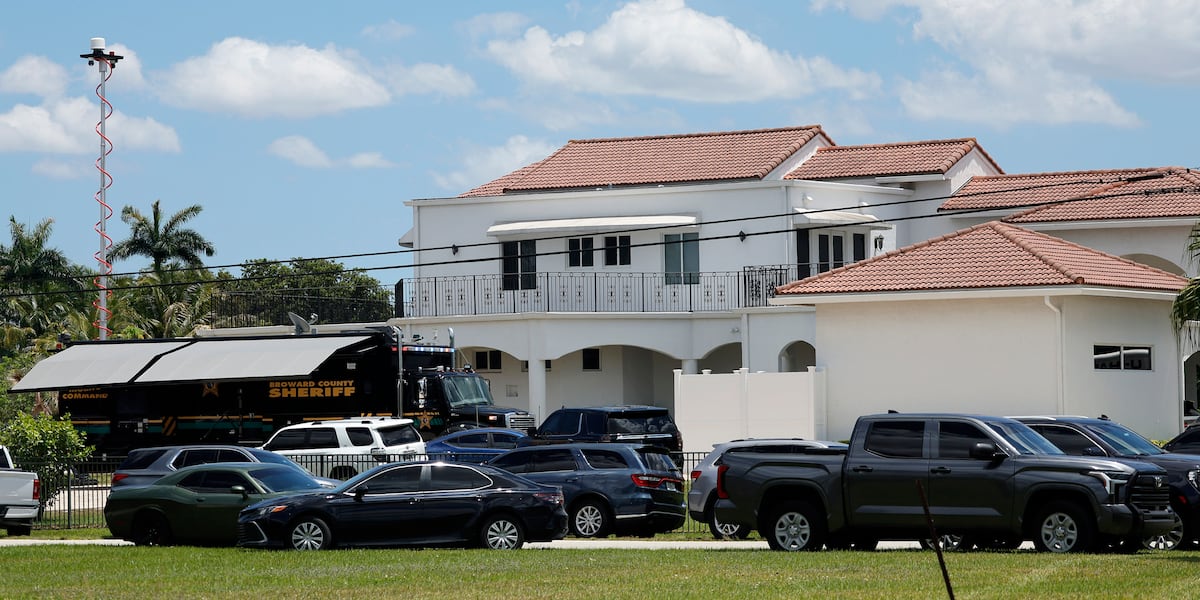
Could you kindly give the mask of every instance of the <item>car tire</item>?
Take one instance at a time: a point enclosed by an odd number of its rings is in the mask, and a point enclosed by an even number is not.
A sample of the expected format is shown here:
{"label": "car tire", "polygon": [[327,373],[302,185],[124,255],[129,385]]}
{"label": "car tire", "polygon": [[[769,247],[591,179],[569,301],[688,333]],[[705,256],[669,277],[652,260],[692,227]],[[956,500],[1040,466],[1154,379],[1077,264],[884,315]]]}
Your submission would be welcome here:
{"label": "car tire", "polygon": [[6,528],[8,536],[27,536],[31,535],[32,529],[32,525],[13,525]]}
{"label": "car tire", "polygon": [[1086,552],[1091,550],[1096,538],[1096,526],[1094,521],[1088,517],[1087,512],[1074,503],[1067,501],[1054,501],[1038,512],[1034,523],[1034,544],[1036,549],[1041,552],[1065,553],[1070,552]]}
{"label": "car tire", "polygon": [[825,515],[816,510],[810,503],[803,501],[789,501],[778,505],[770,512],[765,527],[760,530],[766,538],[771,549],[779,551],[808,551],[821,549],[824,544],[826,535]]}
{"label": "car tire", "polygon": [[1171,530],[1162,534],[1145,538],[1142,542],[1143,547],[1150,550],[1172,550],[1184,548],[1185,530],[1184,523],[1177,513],[1174,518],[1174,524]]}
{"label": "car tire", "polygon": [[611,525],[607,507],[598,501],[590,500],[578,504],[570,513],[570,527],[573,534],[578,537],[585,538],[598,538],[607,536]]}
{"label": "car tire", "polygon": [[519,549],[523,546],[525,539],[523,528],[521,524],[516,518],[506,515],[496,515],[485,520],[480,533],[480,541],[482,546],[487,549],[498,550],[514,550]]}
{"label": "car tire", "polygon": [[719,521],[714,515],[709,518],[709,529],[714,538],[719,540],[726,539],[744,539],[750,534],[750,527],[741,524],[725,523]]}
{"label": "car tire", "polygon": [[288,529],[288,536],[286,541],[289,548],[296,550],[322,550],[332,547],[333,540],[330,528],[322,519],[315,517],[303,517],[292,524]]}
{"label": "car tire", "polygon": [[[960,534],[943,534],[939,536],[943,552],[964,552],[974,549],[975,545],[969,538]],[[929,550],[933,549],[932,539],[928,538],[919,540],[919,544],[922,549]]]}
{"label": "car tire", "polygon": [[157,512],[146,512],[136,516],[132,528],[132,542],[139,546],[170,546],[172,541],[172,535],[169,523],[165,516]]}

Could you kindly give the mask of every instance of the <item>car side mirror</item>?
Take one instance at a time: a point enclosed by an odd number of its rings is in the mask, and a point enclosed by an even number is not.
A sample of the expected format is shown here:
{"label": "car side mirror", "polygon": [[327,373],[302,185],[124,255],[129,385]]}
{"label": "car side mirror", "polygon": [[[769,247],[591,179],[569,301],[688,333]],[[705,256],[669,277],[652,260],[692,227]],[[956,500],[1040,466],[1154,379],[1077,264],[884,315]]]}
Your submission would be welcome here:
{"label": "car side mirror", "polygon": [[368,486],[361,486],[356,488],[354,494],[354,500],[358,502],[362,501],[365,494],[369,492]]}
{"label": "car side mirror", "polygon": [[969,456],[974,459],[985,460],[1000,460],[1008,456],[993,443],[989,442],[978,442],[971,447]]}
{"label": "car side mirror", "polygon": [[230,493],[236,494],[240,494],[244,500],[249,497],[249,494],[245,487],[241,485],[235,485],[230,488]]}

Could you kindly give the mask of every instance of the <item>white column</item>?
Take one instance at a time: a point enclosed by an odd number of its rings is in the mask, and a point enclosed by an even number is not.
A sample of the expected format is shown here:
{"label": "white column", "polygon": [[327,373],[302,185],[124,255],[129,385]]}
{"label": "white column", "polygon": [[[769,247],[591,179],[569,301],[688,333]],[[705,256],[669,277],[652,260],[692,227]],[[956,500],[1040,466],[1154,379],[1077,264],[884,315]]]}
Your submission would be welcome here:
{"label": "white column", "polygon": [[546,407],[546,382],[545,359],[539,358],[531,358],[528,363],[529,410],[539,424],[548,414]]}
{"label": "white column", "polygon": [[698,359],[683,359],[681,362],[681,369],[683,374],[698,374]]}

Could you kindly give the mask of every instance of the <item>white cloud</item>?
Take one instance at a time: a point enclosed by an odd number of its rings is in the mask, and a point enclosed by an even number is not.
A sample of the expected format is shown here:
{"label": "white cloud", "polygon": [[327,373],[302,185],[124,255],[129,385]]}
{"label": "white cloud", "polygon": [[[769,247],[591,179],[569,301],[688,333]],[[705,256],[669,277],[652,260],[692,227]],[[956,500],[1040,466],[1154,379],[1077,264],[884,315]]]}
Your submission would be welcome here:
{"label": "white cloud", "polygon": [[361,33],[366,37],[385,40],[398,40],[412,35],[416,32],[416,28],[410,25],[400,23],[394,20],[389,20],[387,22],[375,25],[370,25],[364,28]]}
{"label": "white cloud", "polygon": [[898,8],[908,10],[914,39],[933,41],[963,66],[928,68],[918,81],[900,80],[901,100],[911,115],[924,119],[949,118],[1002,124],[1096,122],[1128,127],[1140,123],[1139,117],[1123,107],[1107,88],[1109,82],[1124,81],[1157,84],[1200,83],[1200,15],[1189,0],[1164,0],[1153,2],[1127,2],[1116,0],[1002,0],[962,2],[955,0],[887,0],[869,3],[822,0],[813,3],[814,9],[841,8],[858,18],[877,19]]}
{"label": "white cloud", "polygon": [[456,193],[461,193],[506,174],[519,168],[543,159],[559,148],[542,140],[532,140],[522,135],[516,135],[509,138],[502,147],[481,147],[468,145],[460,162],[465,165],[463,169],[446,174],[433,173],[432,177],[438,186]]}
{"label": "white cloud", "polygon": [[67,69],[43,56],[26,55],[18,58],[11,66],[0,73],[0,93],[30,94],[45,98],[57,98],[64,94],[68,80]]}
{"label": "white cloud", "polygon": [[345,159],[332,159],[313,142],[304,136],[294,135],[280,138],[270,143],[267,148],[269,153],[306,168],[324,168],[347,167],[358,169],[373,168],[389,168],[395,165],[376,152],[367,152],[355,154]]}
{"label": "white cloud", "polygon": [[710,16],[688,8],[681,0],[646,0],[627,4],[611,14],[608,21],[592,32],[573,31],[556,37],[541,27],[530,27],[520,39],[490,41],[486,48],[493,59],[532,84],[564,87],[572,91],[598,94],[655,96],[696,102],[739,102],[801,97],[823,90],[840,89],[857,98],[874,92],[880,85],[879,76],[854,69],[844,69],[821,57],[798,57],[771,49],[759,40],[722,18]]}
{"label": "white cloud", "polygon": [[32,173],[48,178],[65,180],[80,179],[89,176],[99,176],[93,164],[82,162],[65,162],[56,160],[44,159],[36,162],[32,167]]}
{"label": "white cloud", "polygon": [[251,40],[234,37],[217,42],[205,55],[189,59],[176,65],[161,77],[161,91],[164,101],[185,108],[232,113],[248,117],[277,117],[300,118],[337,113],[345,110],[385,105],[391,100],[387,89],[367,73],[353,54],[330,46],[318,51],[303,45],[273,46]]}
{"label": "white cloud", "polygon": [[481,14],[459,24],[458,28],[472,38],[478,38],[488,36],[505,36],[519,34],[529,22],[528,18],[518,13],[510,12]]}
{"label": "white cloud", "polygon": [[[83,97],[49,101],[37,106],[17,104],[7,113],[0,114],[0,152],[28,152],[78,154],[99,151],[99,140],[96,130],[99,114],[98,104]],[[130,117],[117,110],[106,121],[106,134],[112,142],[114,150],[152,150],[176,152],[181,149],[175,130],[152,119]]]}
{"label": "white cloud", "polygon": [[395,66],[384,69],[384,77],[396,94],[439,94],[447,96],[467,96],[475,91],[475,81],[467,74],[451,66],[422,63],[411,67]]}

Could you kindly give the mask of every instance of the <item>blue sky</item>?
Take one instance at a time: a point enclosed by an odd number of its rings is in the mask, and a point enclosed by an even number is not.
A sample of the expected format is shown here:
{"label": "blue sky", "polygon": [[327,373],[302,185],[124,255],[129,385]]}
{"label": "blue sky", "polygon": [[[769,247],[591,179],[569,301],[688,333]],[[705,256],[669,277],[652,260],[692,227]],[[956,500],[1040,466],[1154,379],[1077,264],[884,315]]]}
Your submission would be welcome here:
{"label": "blue sky", "polygon": [[[453,196],[538,159],[572,139],[684,133],[821,124],[838,145],[974,137],[1008,173],[1177,165],[1196,167],[1194,107],[1200,82],[1200,11],[1186,1],[928,0],[841,2],[679,0],[534,2],[459,1],[442,3],[363,1],[340,3],[214,0],[201,4],[172,2],[25,2],[5,4],[0,34],[0,179],[5,184],[3,214],[29,226],[53,218],[52,244],[77,263],[94,267],[100,209],[96,203],[100,74],[81,58],[93,37],[105,37],[107,49],[123,55],[105,89],[116,112],[105,123],[114,147],[106,163],[115,180],[106,195],[115,212],[106,225],[115,240],[128,234],[119,211],[128,204],[147,214],[156,199],[168,214],[197,203],[205,210],[189,224],[216,245],[210,265],[229,265],[256,258],[328,257],[399,250],[396,241],[412,224],[406,199]],[[405,264],[410,258],[400,254],[340,261],[359,268]],[[117,262],[116,273],[145,268],[145,260]],[[374,269],[370,274],[390,284],[401,272]]]}

